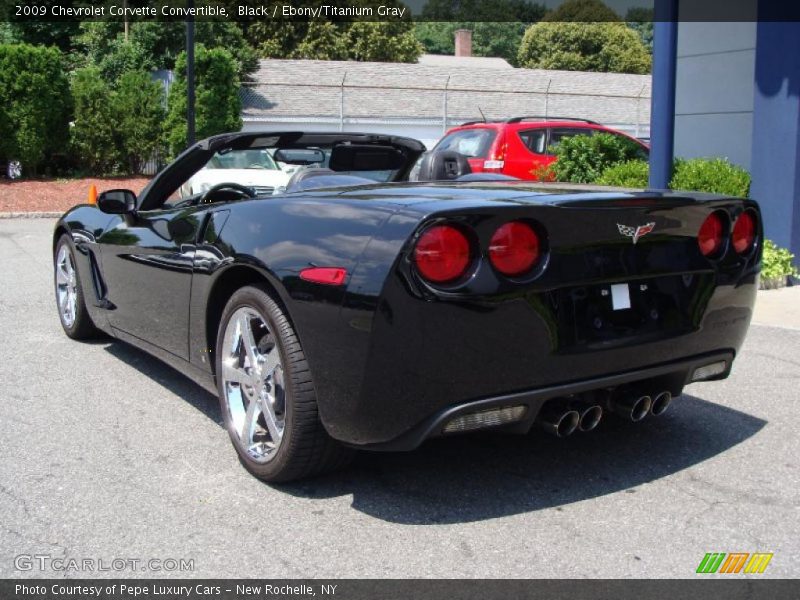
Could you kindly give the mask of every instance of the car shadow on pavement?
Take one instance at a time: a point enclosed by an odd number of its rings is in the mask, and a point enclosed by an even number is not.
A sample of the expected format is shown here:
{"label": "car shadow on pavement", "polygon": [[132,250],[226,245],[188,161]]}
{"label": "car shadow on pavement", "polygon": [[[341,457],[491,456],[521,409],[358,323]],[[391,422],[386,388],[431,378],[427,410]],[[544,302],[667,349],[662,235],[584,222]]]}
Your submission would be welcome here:
{"label": "car shadow on pavement", "polygon": [[633,425],[609,415],[594,432],[557,439],[536,428],[527,436],[479,434],[432,440],[410,453],[359,453],[349,469],[308,481],[276,486],[285,492],[306,498],[322,498],[353,494],[352,508],[380,519],[401,524],[445,524],[476,521],[555,507],[617,492],[637,493],[636,487],[675,473],[720,454],[757,433],[767,421],[685,394],[675,401],[666,414]]}
{"label": "car shadow on pavement", "polygon": [[114,340],[104,349],[115,357],[140,371],[144,376],[157,382],[171,392],[187,402],[213,422],[221,426],[222,420],[217,397],[175,369],[160,360],[133,346],[121,341]]}
{"label": "car shadow on pavement", "polygon": [[[351,466],[331,474],[299,482],[271,486],[290,495],[314,500],[352,495],[352,508],[388,522],[419,525],[469,522],[552,508],[617,492],[636,493],[636,487],[673,474],[718,455],[756,434],[767,422],[742,412],[686,394],[673,402],[666,414],[633,424],[608,414],[595,431],[558,440],[535,427],[529,435],[476,434],[431,440],[413,452],[383,453],[358,451]],[[166,364],[123,342],[108,344],[106,350],[189,403],[209,419],[222,426],[217,398]]]}

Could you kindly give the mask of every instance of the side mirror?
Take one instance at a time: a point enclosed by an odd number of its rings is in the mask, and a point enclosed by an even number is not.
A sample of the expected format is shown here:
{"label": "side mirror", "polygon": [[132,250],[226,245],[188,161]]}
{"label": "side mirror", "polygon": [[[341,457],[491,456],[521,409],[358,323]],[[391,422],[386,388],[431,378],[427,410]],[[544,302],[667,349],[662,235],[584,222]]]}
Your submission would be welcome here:
{"label": "side mirror", "polygon": [[133,191],[125,189],[115,189],[102,192],[97,199],[97,206],[103,212],[109,214],[125,214],[133,212],[136,207],[136,195]]}

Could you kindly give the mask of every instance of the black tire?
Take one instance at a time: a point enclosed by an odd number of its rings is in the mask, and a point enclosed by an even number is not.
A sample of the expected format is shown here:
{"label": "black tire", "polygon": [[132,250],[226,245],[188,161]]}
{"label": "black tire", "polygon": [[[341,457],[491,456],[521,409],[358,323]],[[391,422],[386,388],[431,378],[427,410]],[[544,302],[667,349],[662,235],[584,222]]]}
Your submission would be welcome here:
{"label": "black tire", "polygon": [[[67,336],[75,340],[91,340],[103,337],[102,333],[95,326],[91,319],[86,307],[80,279],[78,275],[75,250],[69,234],[63,234],[59,239],[56,245],[53,257],[54,263],[54,288],[59,320]],[[75,314],[72,323],[68,322],[59,305],[58,259],[63,249],[68,254],[74,269],[76,284],[74,289],[75,303]]]}
{"label": "black tire", "polygon": [[[226,304],[219,324],[215,355],[215,366],[220,407],[225,426],[242,464],[255,477],[268,482],[285,482],[324,473],[348,464],[353,452],[329,436],[319,418],[315,391],[310,371],[300,343],[289,320],[264,287],[254,285],[244,287],[236,291]],[[233,425],[222,376],[223,340],[227,326],[235,312],[243,308],[255,310],[273,334],[283,370],[283,381],[285,405],[283,436],[272,458],[267,462],[258,462],[247,453]]]}

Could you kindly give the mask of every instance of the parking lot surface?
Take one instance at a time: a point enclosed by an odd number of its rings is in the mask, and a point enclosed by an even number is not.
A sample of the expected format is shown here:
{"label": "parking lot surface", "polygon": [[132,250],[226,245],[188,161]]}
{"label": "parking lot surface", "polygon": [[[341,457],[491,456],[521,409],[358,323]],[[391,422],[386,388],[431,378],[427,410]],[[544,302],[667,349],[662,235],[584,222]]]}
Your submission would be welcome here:
{"label": "parking lot surface", "polygon": [[[691,577],[706,552],[774,552],[763,578],[800,576],[800,437],[799,433],[800,329],[754,324],[729,380],[689,386],[665,415],[634,425],[607,418],[595,432],[558,440],[538,431],[525,437],[482,435],[434,441],[413,453],[359,454],[352,467],[331,476],[274,487],[255,480],[241,468],[223,428],[216,398],[146,354],[120,342],[79,343],[68,340],[60,328],[52,294],[51,243],[52,219],[5,219],[0,224],[0,577],[116,576],[273,577]],[[20,554],[110,562],[114,559],[191,559],[194,570],[167,572],[153,570],[86,572],[18,569]]]}

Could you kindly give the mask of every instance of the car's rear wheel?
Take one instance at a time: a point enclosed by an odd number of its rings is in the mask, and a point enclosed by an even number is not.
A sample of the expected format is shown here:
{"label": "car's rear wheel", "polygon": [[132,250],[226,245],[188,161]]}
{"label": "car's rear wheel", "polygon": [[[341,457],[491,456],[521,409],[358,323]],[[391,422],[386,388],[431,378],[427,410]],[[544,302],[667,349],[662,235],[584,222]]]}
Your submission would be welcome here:
{"label": "car's rear wheel", "polygon": [[265,289],[258,286],[247,286],[235,292],[224,309],[218,331],[215,360],[221,410],[226,427],[242,463],[252,474],[263,480],[275,482],[292,480],[330,470],[345,463],[351,452],[332,439],[324,429],[318,414],[314,388],[309,368],[299,341],[287,317]]}
{"label": "car's rear wheel", "polygon": [[99,337],[100,333],[94,325],[87,311],[78,275],[74,249],[68,235],[64,234],[58,241],[54,254],[54,280],[56,301],[61,324],[66,334],[72,339],[83,340]]}

